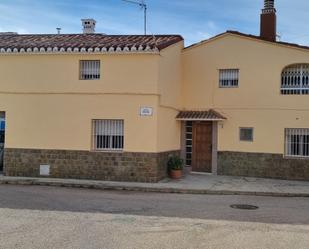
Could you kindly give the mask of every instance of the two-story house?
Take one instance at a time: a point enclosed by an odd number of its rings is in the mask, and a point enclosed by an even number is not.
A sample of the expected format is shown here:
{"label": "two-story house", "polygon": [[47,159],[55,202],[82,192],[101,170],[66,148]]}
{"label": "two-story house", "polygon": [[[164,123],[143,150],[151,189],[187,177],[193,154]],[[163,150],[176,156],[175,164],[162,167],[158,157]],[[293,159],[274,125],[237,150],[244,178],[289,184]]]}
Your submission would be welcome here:
{"label": "two-story house", "polygon": [[273,1],[266,0],[261,16],[261,35],[256,36],[230,31],[186,48],[180,35],[133,36],[94,34],[95,20],[83,20],[84,34],[27,35],[7,34],[0,35],[0,121],[2,121],[0,137],[4,141],[4,174],[12,176],[43,176],[92,179],[156,182],[166,176],[166,163],[169,155],[181,154],[191,171],[216,174],[309,180],[309,47],[276,41],[276,12]]}

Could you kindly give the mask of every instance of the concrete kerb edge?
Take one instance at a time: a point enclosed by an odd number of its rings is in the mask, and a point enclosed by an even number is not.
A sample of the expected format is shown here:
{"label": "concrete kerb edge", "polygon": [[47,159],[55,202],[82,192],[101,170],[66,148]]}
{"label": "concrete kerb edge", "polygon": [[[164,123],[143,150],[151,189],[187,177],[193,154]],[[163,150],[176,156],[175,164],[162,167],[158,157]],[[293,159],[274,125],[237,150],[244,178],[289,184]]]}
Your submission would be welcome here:
{"label": "concrete kerb edge", "polygon": [[28,185],[39,186],[64,187],[69,188],[82,188],[89,189],[122,191],[141,192],[165,193],[184,194],[209,195],[242,195],[251,196],[286,197],[309,197],[309,193],[287,193],[265,192],[251,192],[245,191],[223,190],[217,190],[195,189],[188,189],[174,188],[166,187],[168,188],[158,187],[144,187],[119,185],[109,185],[105,183],[99,184],[95,184],[83,183],[84,184],[76,183],[56,182],[46,181],[42,181],[34,179],[30,179],[28,180],[1,180],[0,183],[2,185],[21,185],[30,186]]}

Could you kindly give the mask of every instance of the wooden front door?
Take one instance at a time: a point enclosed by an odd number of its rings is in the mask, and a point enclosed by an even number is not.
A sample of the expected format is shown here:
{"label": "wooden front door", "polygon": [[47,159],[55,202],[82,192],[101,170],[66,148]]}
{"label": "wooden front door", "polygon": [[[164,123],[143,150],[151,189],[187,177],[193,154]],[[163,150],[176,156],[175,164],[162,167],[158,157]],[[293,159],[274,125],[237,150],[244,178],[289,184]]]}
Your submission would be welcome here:
{"label": "wooden front door", "polygon": [[197,172],[213,173],[212,172],[212,122],[193,122],[193,127],[192,134],[193,132],[192,159],[192,171]]}

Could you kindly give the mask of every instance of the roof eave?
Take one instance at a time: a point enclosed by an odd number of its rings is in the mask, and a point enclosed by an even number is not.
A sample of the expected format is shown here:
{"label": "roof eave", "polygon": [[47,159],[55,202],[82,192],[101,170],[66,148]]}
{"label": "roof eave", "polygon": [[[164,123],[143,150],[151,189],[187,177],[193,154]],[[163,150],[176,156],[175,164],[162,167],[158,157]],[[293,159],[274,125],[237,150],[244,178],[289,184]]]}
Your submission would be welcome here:
{"label": "roof eave", "polygon": [[197,43],[195,43],[189,46],[184,48],[184,51],[186,51],[194,48],[197,47],[201,46],[207,43],[211,42],[220,38],[229,34],[228,32],[223,32],[225,33],[221,33],[215,36],[208,38],[210,39],[203,40]]}
{"label": "roof eave", "polygon": [[309,51],[309,47],[307,46],[285,42],[275,41],[269,41],[257,36],[248,34],[241,33],[237,31],[233,31],[229,30],[227,31],[219,34],[206,40],[193,44],[185,48],[184,47],[184,52],[188,51],[191,49],[198,47],[226,36],[234,36],[242,38],[259,42],[267,43],[267,44],[279,46],[289,48],[305,51]]}
{"label": "roof eave", "polygon": [[176,118],[177,121],[224,121],[227,120],[222,118],[220,119],[202,119],[204,118],[200,119],[188,118]]}

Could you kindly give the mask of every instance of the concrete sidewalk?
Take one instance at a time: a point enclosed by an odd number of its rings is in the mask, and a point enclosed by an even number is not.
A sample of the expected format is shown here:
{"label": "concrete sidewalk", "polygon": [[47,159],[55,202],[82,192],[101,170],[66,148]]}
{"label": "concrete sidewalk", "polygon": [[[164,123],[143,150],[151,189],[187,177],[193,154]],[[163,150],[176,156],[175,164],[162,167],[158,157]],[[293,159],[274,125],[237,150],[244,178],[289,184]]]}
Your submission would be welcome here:
{"label": "concrete sidewalk", "polygon": [[223,176],[201,175],[190,174],[179,180],[166,179],[158,183],[143,183],[121,182],[116,182],[68,179],[38,178],[12,177],[0,176],[0,184],[33,185],[68,187],[89,188],[107,190],[118,190],[137,191],[150,192],[171,193],[194,194],[234,195],[247,195],[289,197],[309,197],[309,182],[297,181],[291,181],[268,179],[259,178],[237,177]]}

